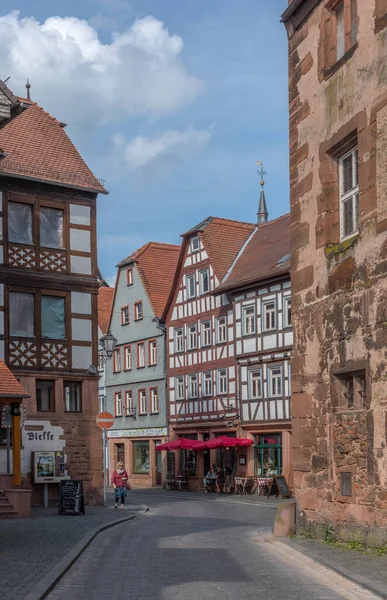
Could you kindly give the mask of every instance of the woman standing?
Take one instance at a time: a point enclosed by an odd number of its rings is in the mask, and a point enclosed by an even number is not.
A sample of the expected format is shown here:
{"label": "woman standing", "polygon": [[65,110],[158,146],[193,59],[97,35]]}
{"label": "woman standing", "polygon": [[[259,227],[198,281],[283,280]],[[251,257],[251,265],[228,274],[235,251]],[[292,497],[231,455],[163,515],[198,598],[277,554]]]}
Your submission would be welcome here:
{"label": "woman standing", "polygon": [[116,466],[116,468],[113,472],[112,479],[112,484],[115,490],[115,503],[114,508],[117,509],[120,501],[120,510],[124,509],[124,506],[127,489],[128,475],[126,470],[125,470],[123,462],[119,461]]}

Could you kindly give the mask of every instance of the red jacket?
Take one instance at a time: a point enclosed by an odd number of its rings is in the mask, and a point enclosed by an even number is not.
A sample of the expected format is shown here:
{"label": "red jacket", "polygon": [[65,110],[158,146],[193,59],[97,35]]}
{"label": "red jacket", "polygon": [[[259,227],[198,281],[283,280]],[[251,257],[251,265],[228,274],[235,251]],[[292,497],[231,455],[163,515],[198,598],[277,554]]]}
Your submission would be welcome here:
{"label": "red jacket", "polygon": [[[126,469],[121,475],[117,472],[116,468],[113,472],[112,479],[112,484],[117,486],[115,487],[125,487],[127,479],[128,479],[128,475]],[[124,482],[123,478],[127,478]]]}

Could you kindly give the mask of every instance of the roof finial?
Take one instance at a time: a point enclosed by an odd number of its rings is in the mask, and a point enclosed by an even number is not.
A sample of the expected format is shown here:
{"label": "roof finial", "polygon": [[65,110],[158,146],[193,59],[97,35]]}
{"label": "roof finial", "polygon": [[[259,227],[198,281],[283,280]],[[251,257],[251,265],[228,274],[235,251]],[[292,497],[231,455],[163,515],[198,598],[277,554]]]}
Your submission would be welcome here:
{"label": "roof finial", "polygon": [[260,182],[261,188],[260,198],[259,202],[258,213],[257,212],[258,221],[257,219],[258,224],[266,223],[268,220],[268,214],[264,190],[264,176],[266,175],[266,171],[263,170],[263,164],[261,160],[256,164],[261,168],[257,171],[261,178]]}
{"label": "roof finial", "polygon": [[27,77],[27,82],[25,86],[27,90],[27,99],[30,100],[30,90],[31,86]]}

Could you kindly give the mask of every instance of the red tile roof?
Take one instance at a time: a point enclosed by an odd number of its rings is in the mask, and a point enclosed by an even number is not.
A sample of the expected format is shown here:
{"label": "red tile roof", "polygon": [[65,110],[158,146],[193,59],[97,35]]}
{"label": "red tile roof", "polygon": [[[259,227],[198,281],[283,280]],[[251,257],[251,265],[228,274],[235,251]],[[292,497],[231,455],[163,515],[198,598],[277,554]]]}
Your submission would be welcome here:
{"label": "red tile roof", "polygon": [[0,398],[26,398],[30,397],[4,362],[0,358]]}
{"label": "red tile roof", "polygon": [[269,277],[289,271],[290,267],[290,215],[287,214],[274,220],[258,226],[238,258],[229,275],[224,281],[216,290],[216,292],[224,291],[242,286]]}
{"label": "red tile roof", "polygon": [[128,257],[119,263],[118,268],[135,262],[145,289],[156,317],[161,318],[170,293],[175,274],[181,246],[154,242],[149,242],[143,246]]}
{"label": "red tile roof", "polygon": [[49,182],[92,191],[99,193],[107,193],[105,189],[92,173],[65,132],[61,123],[34,102],[21,100],[25,106],[24,110],[18,109],[13,113],[13,117],[0,127],[0,148],[8,155],[0,160],[0,175],[4,174],[24,177],[30,179]]}
{"label": "red tile roof", "polygon": [[98,298],[98,324],[100,328],[103,335],[106,335],[108,332],[108,328],[111,312],[114,294],[114,288],[101,286],[99,289]]}

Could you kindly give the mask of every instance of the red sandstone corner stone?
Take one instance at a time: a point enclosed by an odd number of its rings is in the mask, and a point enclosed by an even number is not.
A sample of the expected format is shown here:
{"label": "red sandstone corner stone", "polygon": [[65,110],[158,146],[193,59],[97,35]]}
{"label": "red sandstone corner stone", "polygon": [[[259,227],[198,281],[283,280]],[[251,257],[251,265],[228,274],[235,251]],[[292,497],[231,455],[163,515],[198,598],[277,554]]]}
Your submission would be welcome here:
{"label": "red sandstone corner stone", "polygon": [[292,293],[294,294],[306,289],[312,286],[314,282],[314,269],[313,265],[309,265],[296,272],[292,272]]}

